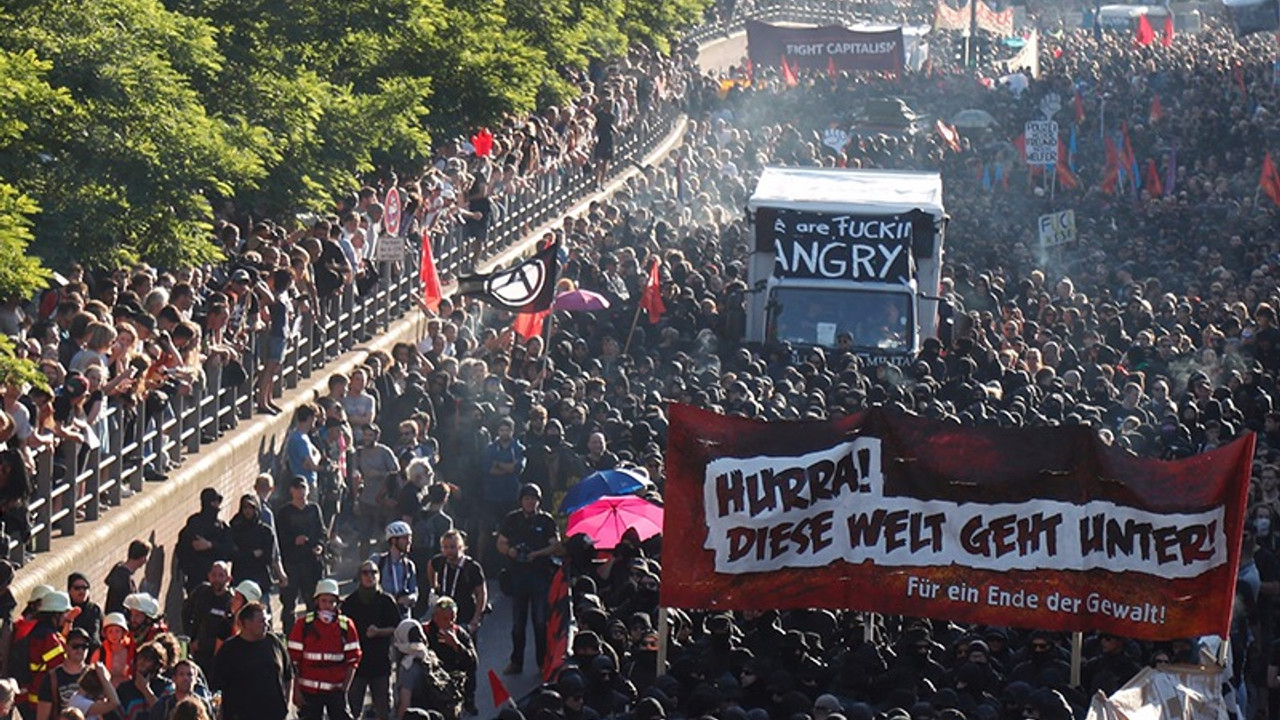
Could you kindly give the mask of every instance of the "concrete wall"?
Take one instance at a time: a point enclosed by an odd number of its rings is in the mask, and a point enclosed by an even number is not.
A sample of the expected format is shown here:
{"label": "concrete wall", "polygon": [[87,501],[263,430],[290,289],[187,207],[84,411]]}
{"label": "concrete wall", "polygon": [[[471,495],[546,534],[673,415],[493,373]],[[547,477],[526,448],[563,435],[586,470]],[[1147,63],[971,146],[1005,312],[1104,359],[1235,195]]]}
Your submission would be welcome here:
{"label": "concrete wall", "polygon": [[[78,525],[76,536],[55,538],[50,551],[39,555],[17,572],[11,589],[21,606],[34,585],[47,584],[65,590],[66,576],[75,570],[86,574],[93,586],[93,596],[101,603],[105,598],[105,576],[115,564],[125,558],[129,541],[147,538],[163,553],[162,601],[172,627],[178,621],[181,601],[181,584],[171,584],[174,542],[189,516],[199,510],[199,492],[206,487],[215,487],[224,497],[222,517],[228,520],[238,506],[238,497],[251,491],[258,472],[270,468],[288,430],[293,410],[301,403],[327,392],[327,378],[337,371],[346,373],[360,365],[372,350],[390,351],[397,342],[417,342],[426,328],[422,314],[416,310],[391,325],[388,332],[325,365],[285,394],[279,403],[286,411],[278,416],[256,415],[216,442],[202,447],[198,454],[187,457],[165,482],[147,483],[144,491],[113,508],[106,507],[99,521]],[[525,240],[482,264],[484,269],[505,266],[529,251],[546,230],[560,224],[559,220],[530,231]],[[645,157],[645,165],[657,164],[683,137],[687,123],[681,118],[666,138]],[[565,214],[575,216],[586,210],[590,203],[610,193],[637,172],[632,168],[610,182],[606,189],[583,199]],[[725,45],[726,41],[715,41],[710,47]],[[141,570],[136,577],[141,585]],[[446,287],[447,296],[454,288]]]}
{"label": "concrete wall", "polygon": [[[258,472],[270,468],[288,430],[293,409],[327,390],[327,378],[335,372],[347,372],[362,364],[370,351],[381,349],[388,352],[396,342],[416,342],[423,327],[420,314],[416,311],[391,325],[389,332],[327,364],[287,392],[279,403],[286,411],[278,416],[256,415],[215,443],[203,446],[200,453],[186,457],[182,465],[173,469],[167,481],[146,483],[144,491],[105,511],[99,521],[77,525],[76,536],[55,538],[50,552],[40,554],[17,573],[12,589],[21,606],[34,584],[48,584],[64,590],[67,575],[75,570],[87,574],[99,602],[105,599],[104,579],[115,563],[124,559],[131,539],[149,539],[164,555],[162,586],[171,625],[177,619],[181,601],[180,583],[171,585],[175,539],[189,516],[199,510],[199,493],[205,487],[215,487],[224,497],[222,517],[228,520],[237,509],[239,496],[251,492]],[[136,579],[143,580],[141,570]]]}

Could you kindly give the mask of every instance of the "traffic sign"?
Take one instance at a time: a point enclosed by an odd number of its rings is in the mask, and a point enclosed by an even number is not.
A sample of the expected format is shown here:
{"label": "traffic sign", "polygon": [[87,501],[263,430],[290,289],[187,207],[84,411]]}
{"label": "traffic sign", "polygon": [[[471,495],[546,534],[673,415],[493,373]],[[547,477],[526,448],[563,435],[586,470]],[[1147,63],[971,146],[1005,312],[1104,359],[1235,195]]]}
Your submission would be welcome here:
{"label": "traffic sign", "polygon": [[398,236],[402,217],[402,207],[400,194],[397,188],[393,186],[387,193],[384,204],[384,228],[387,234],[393,236]]}

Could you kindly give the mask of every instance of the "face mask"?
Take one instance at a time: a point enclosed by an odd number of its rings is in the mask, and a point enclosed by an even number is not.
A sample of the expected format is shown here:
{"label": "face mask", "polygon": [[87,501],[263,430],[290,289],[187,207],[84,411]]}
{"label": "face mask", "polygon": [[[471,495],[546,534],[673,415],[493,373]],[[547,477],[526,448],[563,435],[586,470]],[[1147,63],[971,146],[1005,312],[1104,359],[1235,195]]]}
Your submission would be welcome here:
{"label": "face mask", "polygon": [[330,623],[336,619],[336,611],[319,611],[318,616],[322,622]]}
{"label": "face mask", "polygon": [[1259,517],[1255,519],[1254,523],[1256,534],[1261,537],[1264,537],[1269,535],[1271,528],[1271,518],[1267,517]]}

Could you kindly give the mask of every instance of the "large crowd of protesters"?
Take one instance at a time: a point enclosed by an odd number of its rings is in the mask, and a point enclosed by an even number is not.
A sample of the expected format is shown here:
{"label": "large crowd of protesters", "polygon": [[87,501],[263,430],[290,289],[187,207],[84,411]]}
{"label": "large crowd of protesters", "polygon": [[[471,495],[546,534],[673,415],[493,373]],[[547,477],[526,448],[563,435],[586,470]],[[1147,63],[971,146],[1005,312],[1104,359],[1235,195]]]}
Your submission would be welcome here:
{"label": "large crowd of protesters", "polygon": [[[1280,408],[1273,407],[1280,366],[1280,244],[1272,235],[1277,207],[1257,190],[1262,158],[1278,122],[1268,54],[1211,23],[1206,32],[1140,48],[1128,36],[1044,27],[1040,77],[1010,82],[949,66],[945,37],[925,70],[890,76],[803,74],[794,86],[766,67],[701,74],[692,50],[664,59],[642,55],[596,73],[582,101],[507,124],[482,158],[460,140],[406,189],[408,234],[463,227],[465,262],[478,262],[488,227],[510,198],[572,168],[604,181],[616,137],[637,131],[659,104],[679,105],[690,118],[680,147],[547,235],[562,244],[560,284],[605,295],[609,311],[552,314],[542,336],[517,337],[508,316],[466,298],[444,299],[420,342],[372,353],[356,371],[330,374],[327,393],[297,407],[276,471],[249,479],[231,507],[209,488],[177,541],[185,608],[170,632],[153,588],[138,588],[151,548],[137,540],[105,580],[72,573],[63,589],[40,587],[24,604],[4,593],[8,637],[0,713],[25,717],[284,718],[296,707],[300,717],[457,717],[489,712],[476,637],[493,603],[513,605],[509,676],[528,673],[526,648],[546,658],[549,584],[558,565],[569,572],[576,629],[565,666],[504,717],[929,720],[1060,720],[1080,716],[1092,693],[1116,691],[1145,665],[1220,660],[1199,638],[1152,644],[1101,633],[1086,636],[1081,682],[1073,686],[1066,637],[1044,631],[822,610],[738,613],[672,610],[669,636],[658,636],[661,537],[597,551],[584,536],[562,537],[557,500],[586,474],[622,467],[647,475],[646,497],[661,503],[667,402],[680,402],[766,420],[820,419],[881,405],[951,422],[1005,427],[1091,426],[1103,440],[1144,456],[1180,459],[1253,431],[1258,439],[1224,689],[1233,718],[1280,718],[1280,648],[1275,648],[1275,599],[1280,592]],[[262,364],[253,401],[262,413],[280,413],[273,384],[300,314],[329,318],[375,269],[371,247],[383,211],[372,186],[297,229],[264,221],[243,228],[230,208],[217,230],[232,262],[218,268],[69,273],[66,284],[36,304],[6,303],[0,326],[45,373],[53,390],[6,386],[4,424],[11,439],[0,466],[7,532],[22,532],[25,476],[33,453],[50,444],[102,435],[101,408],[113,402],[140,424],[163,420],[168,396],[198,391],[212,372],[233,383],[254,333]],[[744,344],[746,267],[752,232],[742,208],[765,165],[941,170],[948,212],[944,327],[907,366],[873,365],[844,350]],[[1018,160],[1014,139],[1052,92],[1075,127],[1071,180],[1053,189]],[[1106,189],[1106,140],[1123,130],[1140,166],[1153,159],[1166,179],[1159,193],[1131,178]],[[864,102],[899,96],[926,119],[902,132],[861,132],[853,119]],[[1078,241],[1045,253],[1034,239],[1039,214],[1068,207],[1076,212]],[[655,323],[632,324],[652,263],[659,263],[666,310]],[[974,107],[990,113],[995,125],[964,130],[954,146],[931,122]],[[169,470],[158,450],[148,476],[160,481]],[[903,5],[904,20],[928,11]]]}

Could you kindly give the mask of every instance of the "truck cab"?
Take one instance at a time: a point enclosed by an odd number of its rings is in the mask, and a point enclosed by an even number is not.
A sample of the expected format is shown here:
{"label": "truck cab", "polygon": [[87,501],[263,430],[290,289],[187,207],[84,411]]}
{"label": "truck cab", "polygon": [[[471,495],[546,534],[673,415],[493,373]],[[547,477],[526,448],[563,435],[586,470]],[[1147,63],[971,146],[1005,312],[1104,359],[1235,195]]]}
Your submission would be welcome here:
{"label": "truck cab", "polygon": [[754,224],[755,244],[747,274],[752,291],[748,296],[746,337],[751,342],[854,351],[868,363],[906,364],[918,352],[925,337],[936,336],[945,222],[940,174],[923,172],[769,167],[762,174],[747,209]]}

